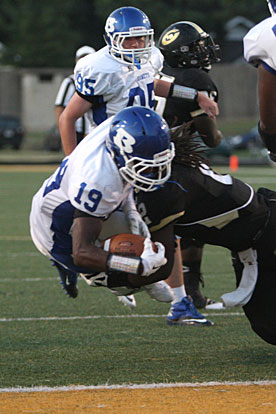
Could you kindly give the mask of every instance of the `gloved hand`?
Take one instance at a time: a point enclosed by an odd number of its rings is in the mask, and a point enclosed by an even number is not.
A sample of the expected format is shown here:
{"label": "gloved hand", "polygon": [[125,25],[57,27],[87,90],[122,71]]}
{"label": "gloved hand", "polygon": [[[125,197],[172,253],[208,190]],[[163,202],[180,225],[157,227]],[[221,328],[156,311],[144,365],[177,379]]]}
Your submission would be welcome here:
{"label": "gloved hand", "polygon": [[164,246],[160,243],[158,242],[154,242],[158,249],[158,251],[159,252],[155,253],[152,246],[152,242],[150,238],[146,238],[144,242],[144,248],[143,252],[141,256],[143,267],[143,271],[141,275],[142,276],[149,276],[159,270],[159,268],[167,263],[167,259],[165,257],[165,250]]}
{"label": "gloved hand", "polygon": [[148,228],[146,224],[142,219],[138,212],[134,210],[133,210],[127,214],[127,219],[130,229],[131,233],[144,236],[144,237],[149,238],[150,238],[150,233]]}

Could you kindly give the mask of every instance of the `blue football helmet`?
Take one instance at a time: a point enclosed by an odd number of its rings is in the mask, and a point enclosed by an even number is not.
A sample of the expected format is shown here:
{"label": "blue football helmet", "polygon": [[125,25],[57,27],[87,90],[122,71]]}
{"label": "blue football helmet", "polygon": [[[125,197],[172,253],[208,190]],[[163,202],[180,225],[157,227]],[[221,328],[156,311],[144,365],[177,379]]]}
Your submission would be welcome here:
{"label": "blue football helmet", "polygon": [[275,15],[276,13],[276,0],[267,0],[268,5],[271,15]]}
{"label": "blue football helmet", "polygon": [[[144,64],[149,60],[154,44],[154,31],[151,27],[149,19],[145,13],[134,7],[122,7],[112,12],[107,19],[105,27],[105,40],[110,50],[111,55],[117,60],[128,65]],[[124,40],[129,37],[138,37],[141,36],[145,36],[145,47],[137,49],[125,49],[123,46]]]}
{"label": "blue football helmet", "polygon": [[170,140],[170,134],[168,126],[165,120],[155,112],[147,108],[135,106],[126,108],[115,115],[111,123],[109,135],[106,142],[107,148],[116,164],[123,179],[134,187],[143,191],[153,191],[166,182],[170,176],[171,172],[171,163],[174,156],[174,145]]}

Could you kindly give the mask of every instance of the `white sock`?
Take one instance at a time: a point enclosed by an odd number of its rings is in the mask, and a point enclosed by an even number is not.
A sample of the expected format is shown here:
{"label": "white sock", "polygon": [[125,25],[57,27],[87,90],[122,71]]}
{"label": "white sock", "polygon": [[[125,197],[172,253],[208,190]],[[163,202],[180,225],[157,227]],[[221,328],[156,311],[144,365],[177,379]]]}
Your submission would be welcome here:
{"label": "white sock", "polygon": [[174,304],[181,301],[183,298],[183,297],[187,296],[184,285],[182,285],[180,286],[175,288],[171,288],[173,296],[173,299],[172,304]]}

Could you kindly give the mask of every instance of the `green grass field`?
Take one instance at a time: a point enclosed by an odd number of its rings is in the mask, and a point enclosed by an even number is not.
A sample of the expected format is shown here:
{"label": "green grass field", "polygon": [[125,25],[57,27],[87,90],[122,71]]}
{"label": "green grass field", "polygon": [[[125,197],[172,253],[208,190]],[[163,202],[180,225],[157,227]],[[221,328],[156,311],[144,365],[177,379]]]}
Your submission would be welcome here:
{"label": "green grass field", "polygon": [[[69,299],[61,289],[56,272],[47,259],[38,252],[32,243],[29,233],[28,217],[32,196],[50,173],[50,168],[48,172],[30,171],[1,171],[0,244],[1,267],[0,274],[0,388],[14,387],[57,386],[76,384],[84,385],[165,383],[186,382],[276,380],[276,348],[259,339],[250,328],[241,308],[224,311],[209,311],[207,316],[215,322],[215,326],[206,328],[186,327],[168,327],[165,322],[169,306],[152,300],[144,293],[136,294],[137,308],[131,311],[118,302],[117,298],[104,288],[89,288],[83,281],[79,282],[79,295],[77,299]],[[206,286],[203,293],[218,300],[220,295],[233,289],[235,284],[228,251],[207,245],[204,252],[203,272]],[[276,190],[276,170],[270,167],[239,168],[235,175],[242,178],[254,187],[265,186]],[[227,169],[217,168],[222,173]]]}

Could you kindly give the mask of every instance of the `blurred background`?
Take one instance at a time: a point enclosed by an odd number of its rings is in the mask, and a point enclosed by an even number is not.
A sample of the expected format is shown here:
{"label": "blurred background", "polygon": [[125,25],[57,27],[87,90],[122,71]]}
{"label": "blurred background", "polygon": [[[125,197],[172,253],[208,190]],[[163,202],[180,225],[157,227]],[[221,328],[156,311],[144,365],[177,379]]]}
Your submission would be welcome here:
{"label": "blurred background", "polygon": [[105,45],[103,35],[106,18],[115,9],[122,6],[135,6],[144,11],[150,18],[157,40],[164,29],[173,22],[187,20],[195,22],[212,35],[216,43],[220,44],[222,55],[221,62],[213,66],[210,75],[218,87],[220,114],[217,122],[225,138],[214,155],[222,161],[234,153],[241,154],[251,162],[260,163],[266,162],[265,153],[255,127],[258,120],[257,95],[257,71],[246,63],[243,57],[243,37],[252,26],[270,15],[265,0],[244,0],[240,2],[233,0],[172,0],[168,1],[162,0],[151,2],[147,0],[125,1],[115,0],[49,0],[42,2],[35,0],[1,0],[0,9],[0,162],[11,162],[20,153],[21,161],[25,159],[40,162],[51,153],[53,161],[58,160],[62,157],[57,128],[55,128],[54,103],[59,86],[64,77],[72,73],[75,61],[75,52],[81,45],[89,45],[98,50]]}

